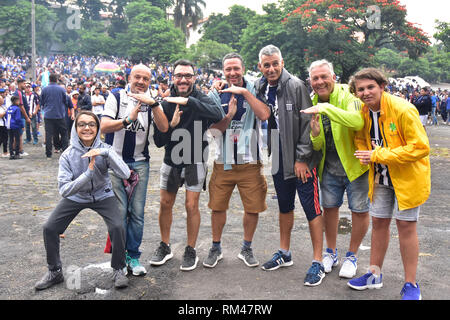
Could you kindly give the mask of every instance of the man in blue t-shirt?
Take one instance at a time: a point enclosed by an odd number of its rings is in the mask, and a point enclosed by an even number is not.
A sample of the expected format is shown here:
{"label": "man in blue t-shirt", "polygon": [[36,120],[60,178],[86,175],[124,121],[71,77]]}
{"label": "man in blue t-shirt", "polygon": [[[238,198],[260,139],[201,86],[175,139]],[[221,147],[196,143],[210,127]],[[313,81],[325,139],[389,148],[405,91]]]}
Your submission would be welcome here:
{"label": "man in blue t-shirt", "polygon": [[436,115],[437,102],[438,100],[437,96],[434,90],[432,90],[431,92],[430,99],[431,97],[432,108],[431,117],[432,125],[438,125],[438,121]]}
{"label": "man in blue t-shirt", "polygon": [[244,231],[242,248],[238,256],[249,267],[256,267],[259,263],[253,255],[251,245],[258,221],[259,213],[267,209],[266,201],[267,183],[262,171],[262,164],[260,160],[262,149],[261,121],[267,120],[270,115],[270,108],[256,97],[253,83],[244,79],[245,68],[242,57],[235,53],[229,53],[223,59],[223,71],[227,82],[218,84],[209,94],[225,116],[223,120],[211,127],[215,131],[214,135],[220,139],[219,145],[216,149],[216,156],[209,186],[209,193],[210,197],[208,205],[212,211],[211,217],[212,231],[212,247],[207,258],[202,264],[206,267],[215,267],[218,261],[222,258],[221,241],[222,232],[226,221],[226,213],[233,190],[237,185],[244,208],[243,227]]}

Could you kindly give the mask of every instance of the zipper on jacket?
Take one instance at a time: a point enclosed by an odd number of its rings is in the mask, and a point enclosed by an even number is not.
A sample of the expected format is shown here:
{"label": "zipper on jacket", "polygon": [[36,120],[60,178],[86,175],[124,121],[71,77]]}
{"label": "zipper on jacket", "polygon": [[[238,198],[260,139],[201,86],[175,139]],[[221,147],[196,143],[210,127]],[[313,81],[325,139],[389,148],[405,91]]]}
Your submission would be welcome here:
{"label": "zipper on jacket", "polygon": [[[386,147],[388,147],[388,142],[387,142],[384,130],[384,124],[385,123],[381,122],[382,131],[383,139],[385,143]],[[380,124],[380,121],[379,122]]]}
{"label": "zipper on jacket", "polygon": [[[95,202],[95,197],[93,193],[94,188],[93,179],[91,179],[91,187],[92,187],[91,191],[91,195],[93,199],[93,202]],[[88,158],[88,165],[89,167],[90,160],[91,160],[89,156]],[[95,166],[94,168],[94,174],[95,172]]]}

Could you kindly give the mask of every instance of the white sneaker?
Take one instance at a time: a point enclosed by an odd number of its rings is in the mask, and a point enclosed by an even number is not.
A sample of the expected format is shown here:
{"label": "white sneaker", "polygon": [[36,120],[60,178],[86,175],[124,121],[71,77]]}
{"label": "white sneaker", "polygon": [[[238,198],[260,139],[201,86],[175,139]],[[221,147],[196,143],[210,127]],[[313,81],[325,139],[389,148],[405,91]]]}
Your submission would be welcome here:
{"label": "white sneaker", "polygon": [[335,253],[332,252],[334,251],[328,248],[327,247],[326,252],[323,256],[322,263],[323,261],[324,269],[325,273],[329,273],[332,271],[332,267],[334,267],[338,265],[339,263],[337,255],[337,248]]}
{"label": "white sneaker", "polygon": [[339,273],[339,276],[345,278],[352,278],[356,275],[357,267],[357,259],[355,255],[347,253],[347,255],[344,259],[341,269]]}

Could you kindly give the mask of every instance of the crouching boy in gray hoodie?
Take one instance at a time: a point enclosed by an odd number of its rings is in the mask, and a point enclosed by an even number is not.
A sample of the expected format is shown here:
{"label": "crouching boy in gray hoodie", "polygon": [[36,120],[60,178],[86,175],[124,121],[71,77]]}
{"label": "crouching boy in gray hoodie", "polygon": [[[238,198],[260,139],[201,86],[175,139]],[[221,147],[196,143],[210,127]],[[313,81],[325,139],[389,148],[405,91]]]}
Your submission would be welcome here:
{"label": "crouching boy in gray hoodie", "polygon": [[59,235],[63,233],[80,211],[84,209],[92,209],[102,216],[107,226],[112,243],[112,253],[111,266],[113,270],[113,280],[116,288],[122,288],[128,286],[128,280],[123,270],[126,265],[125,260],[125,232],[123,220],[118,210],[117,200],[112,190],[112,185],[108,173],[108,169],[112,170],[115,174],[123,179],[128,179],[131,173],[129,168],[117,154],[110,145],[102,142],[100,138],[100,122],[96,115],[89,111],[81,111],[76,118],[71,133],[71,144],[62,154],[59,160],[58,187],[62,198],[44,225],[43,233],[49,271],[44,276],[34,287],[38,290],[46,289],[56,284],[64,281],[59,251],[60,245]]}

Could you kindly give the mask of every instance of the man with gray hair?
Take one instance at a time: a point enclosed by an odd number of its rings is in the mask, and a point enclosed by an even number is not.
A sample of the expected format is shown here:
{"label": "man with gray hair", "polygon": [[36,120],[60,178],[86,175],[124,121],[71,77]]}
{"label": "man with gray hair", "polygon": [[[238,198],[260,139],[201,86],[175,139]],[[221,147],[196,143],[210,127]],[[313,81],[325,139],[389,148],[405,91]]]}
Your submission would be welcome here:
{"label": "man with gray hair", "polygon": [[349,248],[345,256],[339,275],[340,277],[351,278],[355,276],[357,268],[357,262],[356,253],[368,229],[369,224],[368,177],[368,165],[362,165],[354,155],[355,151],[354,137],[357,131],[363,128],[364,122],[361,111],[361,101],[351,94],[347,85],[337,84],[332,64],[326,60],[313,61],[308,70],[311,84],[314,91],[314,96],[312,100],[314,106],[301,111],[306,114],[312,114],[311,123],[311,139],[315,150],[322,150],[322,157],[319,167],[319,174],[321,194],[321,203],[324,210],[325,235],[327,243],[327,247],[323,262],[326,274],[331,272],[333,267],[338,265],[338,257],[336,243],[337,239],[339,216],[339,209],[343,202],[343,194],[347,192],[348,203],[352,216],[352,230]]}
{"label": "man with gray hair", "polygon": [[291,266],[293,262],[290,247],[291,232],[294,224],[295,194],[297,192],[308,221],[313,249],[313,260],[304,280],[304,284],[308,286],[318,286],[325,275],[322,261],[323,225],[319,200],[318,183],[316,168],[321,158],[320,152],[314,152],[310,138],[310,116],[306,114],[301,114],[300,111],[312,105],[310,97],[304,82],[289,73],[284,67],[284,63],[280,50],[271,44],[260,50],[258,67],[264,76],[256,82],[255,86],[259,95],[268,102],[271,112],[268,123],[268,140],[269,154],[272,154],[272,173],[279,206],[280,248],[263,266],[263,270],[275,270],[281,267]]}

